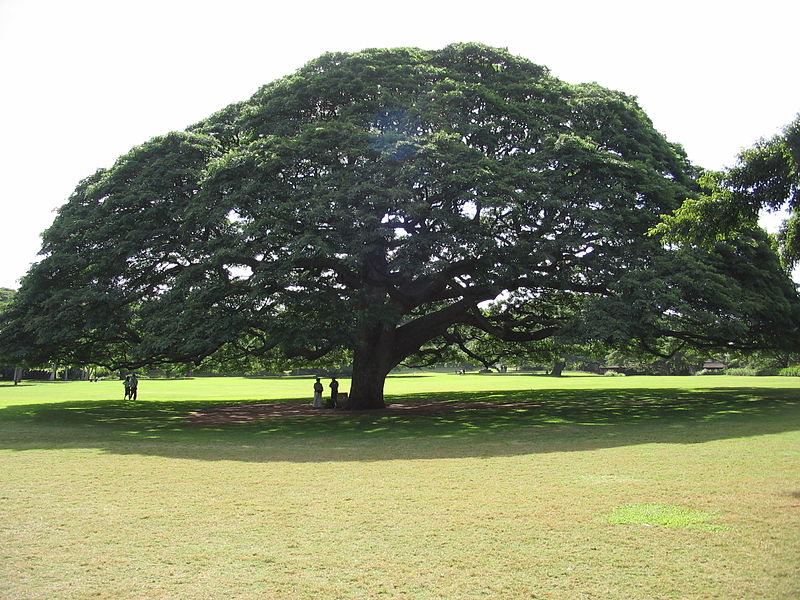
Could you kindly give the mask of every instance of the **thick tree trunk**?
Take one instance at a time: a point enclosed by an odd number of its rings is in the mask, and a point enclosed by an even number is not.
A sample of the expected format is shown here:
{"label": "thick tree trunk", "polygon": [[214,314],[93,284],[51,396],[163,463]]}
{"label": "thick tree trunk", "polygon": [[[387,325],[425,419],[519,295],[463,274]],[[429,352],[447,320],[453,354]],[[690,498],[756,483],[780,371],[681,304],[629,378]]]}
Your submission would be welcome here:
{"label": "thick tree trunk", "polygon": [[566,362],[558,360],[554,362],[553,368],[550,375],[556,377],[560,377],[563,371],[566,366]]}
{"label": "thick tree trunk", "polygon": [[354,367],[350,390],[348,398],[347,408],[353,410],[380,409],[385,407],[383,392],[385,380],[388,373],[371,365],[365,368],[357,368],[358,361],[354,361]]}
{"label": "thick tree trunk", "polygon": [[376,326],[363,331],[354,354],[353,370],[347,408],[353,410],[380,409],[385,407],[383,392],[386,376],[396,364],[394,353],[394,328],[390,326]]}

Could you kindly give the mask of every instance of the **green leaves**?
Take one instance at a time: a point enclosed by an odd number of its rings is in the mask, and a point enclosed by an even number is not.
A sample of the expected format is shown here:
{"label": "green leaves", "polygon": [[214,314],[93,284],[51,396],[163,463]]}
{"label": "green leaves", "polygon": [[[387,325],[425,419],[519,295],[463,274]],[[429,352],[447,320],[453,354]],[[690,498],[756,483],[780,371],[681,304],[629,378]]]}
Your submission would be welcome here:
{"label": "green leaves", "polygon": [[797,228],[800,223],[795,217],[800,207],[800,117],[784,129],[782,133],[767,140],[761,140],[752,147],[740,153],[736,166],[724,172],[707,172],[698,180],[704,192],[697,197],[687,199],[679,209],[662,217],[662,222],[652,230],[653,234],[661,236],[669,243],[697,243],[705,246],[756,226],[760,210],[786,210],[793,214],[784,223],[778,238],[782,258],[787,268],[793,266],[800,258]]}
{"label": "green leaves", "polygon": [[[240,348],[274,362],[276,356],[318,359],[338,351],[381,374],[421,348],[439,348],[454,332],[471,329],[515,343],[577,331],[593,299],[615,325],[604,335],[694,335],[717,344],[752,332],[753,326],[736,327],[737,297],[760,325],[768,319],[754,308],[760,299],[792,303],[764,256],[750,256],[763,240],[729,245],[727,260],[678,253],[646,235],[661,214],[670,214],[695,191],[694,171],[680,148],[661,137],[632,97],[593,85],[571,86],[552,77],[546,69],[502,50],[475,44],[455,44],[437,52],[403,48],[327,54],[188,129],[149,140],[81,183],[44,236],[43,257],[27,276],[0,340],[0,348],[14,343],[25,354],[115,365],[195,361],[216,353],[241,361]],[[663,229],[678,231],[715,214],[703,198],[684,206]],[[750,287],[729,268],[758,258],[770,276]],[[727,190],[728,180],[708,178],[707,185]],[[504,301],[495,312],[482,310],[496,298]],[[777,169],[770,155],[755,162]],[[730,276],[743,285],[725,289]]]}
{"label": "green leaves", "polygon": [[583,323],[599,325],[584,329],[583,336],[594,335],[618,345],[630,340],[637,340],[647,346],[655,347],[659,338],[688,342],[696,346],[751,350],[796,347],[800,314],[796,290],[781,268],[765,234],[757,230],[715,244],[710,252],[697,248],[685,248],[653,259],[647,267],[630,271],[614,286],[613,295],[595,300],[588,305]]}

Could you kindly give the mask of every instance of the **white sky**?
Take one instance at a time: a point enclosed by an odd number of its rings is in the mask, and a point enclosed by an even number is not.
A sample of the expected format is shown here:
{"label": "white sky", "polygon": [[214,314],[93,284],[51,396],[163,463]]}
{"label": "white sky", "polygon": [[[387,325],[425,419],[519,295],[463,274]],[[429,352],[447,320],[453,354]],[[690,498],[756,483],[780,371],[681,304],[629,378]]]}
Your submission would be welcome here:
{"label": "white sky", "polygon": [[800,79],[797,68],[800,3],[783,0],[679,0],[495,1],[445,0],[362,1],[152,0],[0,0],[0,287],[15,287],[37,255],[41,232],[51,224],[55,211],[82,179],[153,136],[184,128],[232,102],[248,98],[258,87],[291,72],[326,51],[405,46],[435,49],[453,42],[475,41],[501,47],[548,67],[555,76],[572,83],[592,81],[635,95],[658,129],[672,141],[683,144],[694,163],[712,169],[734,164],[736,154],[759,138],[774,135],[800,112]]}

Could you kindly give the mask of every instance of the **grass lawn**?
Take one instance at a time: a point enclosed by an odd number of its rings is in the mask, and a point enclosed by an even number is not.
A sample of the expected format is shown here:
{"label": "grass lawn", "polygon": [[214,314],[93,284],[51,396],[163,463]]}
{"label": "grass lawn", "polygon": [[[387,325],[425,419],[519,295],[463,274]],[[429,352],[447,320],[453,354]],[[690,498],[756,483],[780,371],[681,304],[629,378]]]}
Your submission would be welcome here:
{"label": "grass lawn", "polygon": [[204,428],[187,426],[187,413],[218,403],[310,398],[312,378],[141,380],[138,403],[123,402],[120,381],[0,385],[0,598],[41,599],[79,598],[440,599],[787,599],[800,597],[800,384],[794,377],[548,377],[513,374],[393,376],[387,383],[388,400],[493,401],[498,407],[461,409],[434,415],[327,412],[314,417],[282,418]]}

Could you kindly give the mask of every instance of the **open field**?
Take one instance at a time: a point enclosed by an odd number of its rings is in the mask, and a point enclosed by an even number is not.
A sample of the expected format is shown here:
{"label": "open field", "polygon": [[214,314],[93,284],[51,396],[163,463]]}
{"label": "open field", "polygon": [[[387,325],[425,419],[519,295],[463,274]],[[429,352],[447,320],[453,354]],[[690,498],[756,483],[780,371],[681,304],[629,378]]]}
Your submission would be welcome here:
{"label": "open field", "polygon": [[123,402],[120,381],[0,385],[0,598],[176,598],[629,599],[786,599],[800,596],[800,382],[792,377],[563,377],[440,374],[389,378],[389,401],[474,401],[498,403],[490,408],[448,410],[438,414],[334,413],[207,427],[189,427],[186,414],[220,403],[308,399],[312,378],[142,380],[139,403]]}

